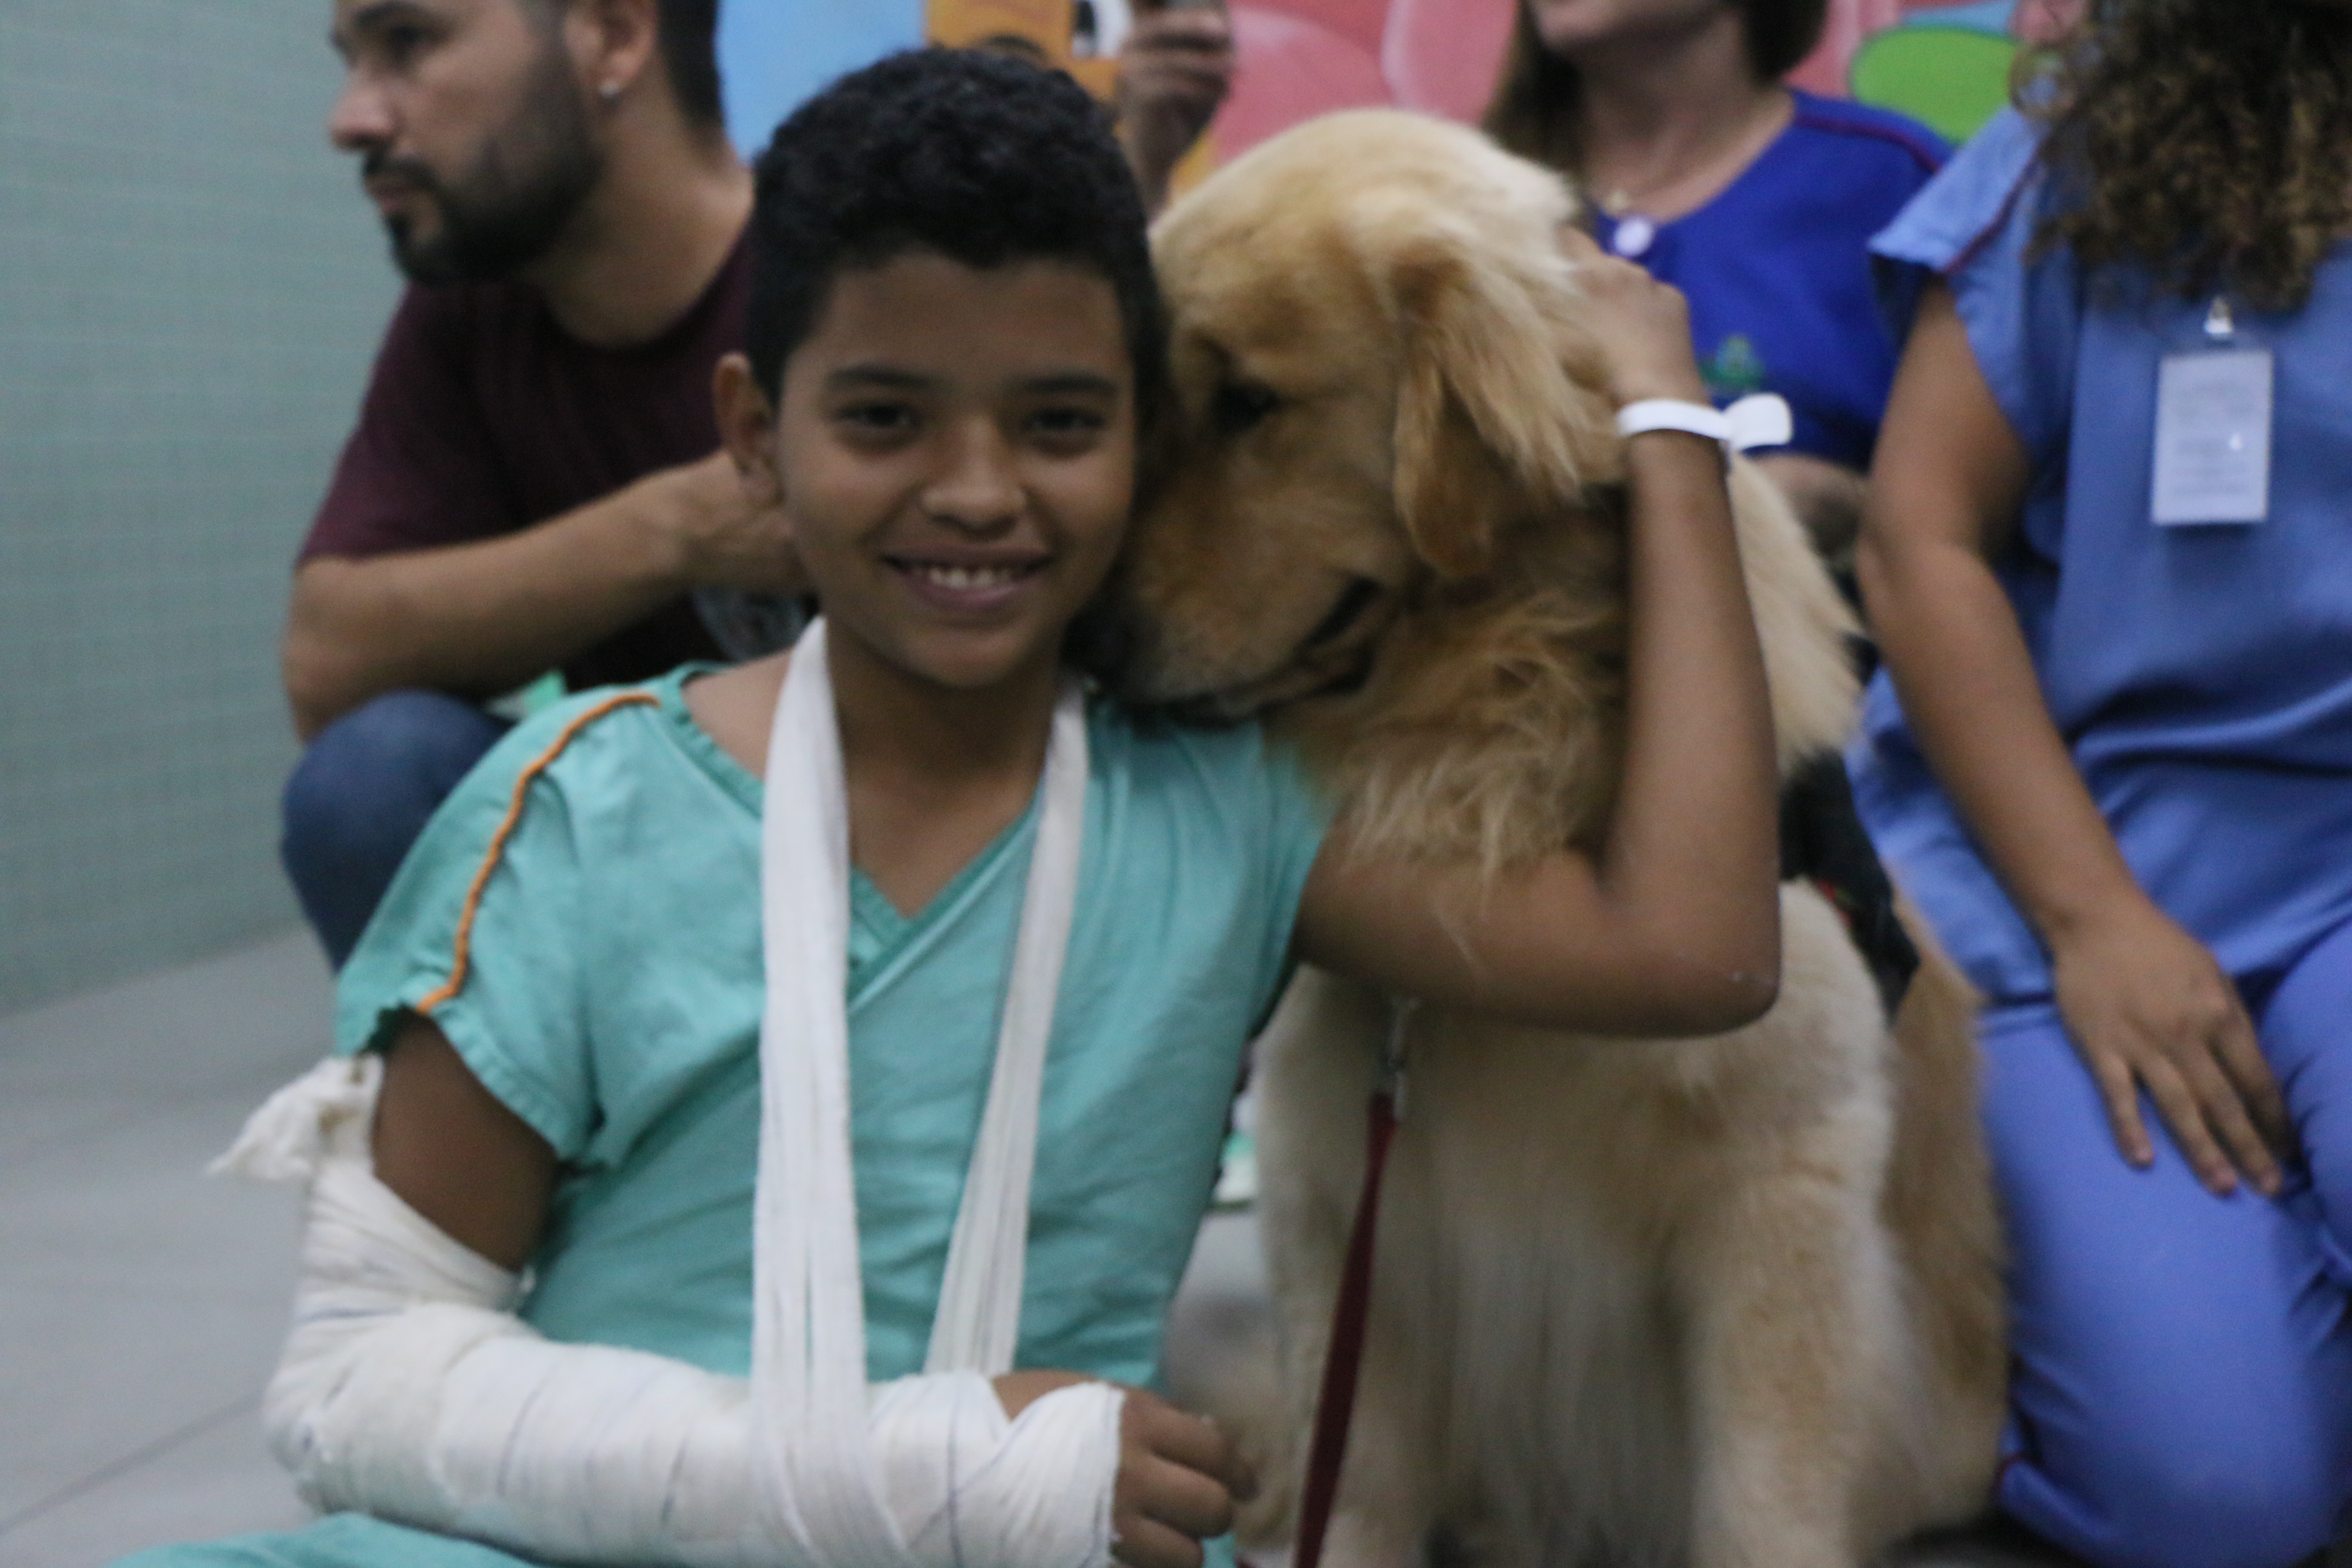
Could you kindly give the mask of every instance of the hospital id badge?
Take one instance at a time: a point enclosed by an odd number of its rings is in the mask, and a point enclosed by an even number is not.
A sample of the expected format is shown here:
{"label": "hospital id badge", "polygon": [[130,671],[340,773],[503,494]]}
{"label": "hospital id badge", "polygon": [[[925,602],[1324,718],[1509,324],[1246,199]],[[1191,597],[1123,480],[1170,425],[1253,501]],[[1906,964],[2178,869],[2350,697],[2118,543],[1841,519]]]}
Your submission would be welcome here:
{"label": "hospital id badge", "polygon": [[2261,523],[2268,514],[2275,366],[2273,355],[2238,329],[2227,298],[2214,300],[2196,343],[2164,356],[2159,370],[2154,453],[2152,521],[2160,526]]}

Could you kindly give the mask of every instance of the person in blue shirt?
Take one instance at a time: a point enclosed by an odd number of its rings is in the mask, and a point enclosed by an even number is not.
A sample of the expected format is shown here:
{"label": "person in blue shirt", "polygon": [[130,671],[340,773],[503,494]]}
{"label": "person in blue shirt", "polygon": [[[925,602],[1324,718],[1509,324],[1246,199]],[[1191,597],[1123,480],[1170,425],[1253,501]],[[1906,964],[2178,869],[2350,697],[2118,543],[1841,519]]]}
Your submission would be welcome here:
{"label": "person in blue shirt", "polygon": [[2104,1568],[2284,1568],[2327,1546],[2352,1497],[2352,6],[2342,0],[2098,0],[2047,79],[1984,131],[1877,243],[1895,300],[1917,303],[1874,472],[1857,565],[1889,672],[1873,686],[1851,767],[1861,813],[1890,862],[1985,998],[1985,1118],[2012,1244],[2012,1454],[1998,1500],[2020,1521]]}
{"label": "person in blue shirt", "polygon": [[1867,245],[1942,165],[1948,149],[1930,130],[1897,114],[1792,90],[1780,79],[1812,50],[1823,26],[1827,0],[1525,0],[1485,126],[1506,147],[1572,175],[1587,200],[1601,244],[1677,287],[1688,299],[1699,362],[1718,404],[1758,391],[1783,395],[1795,416],[1792,442],[1759,458],[1797,507],[1831,563],[1841,566],[1850,549],[1896,352],[1873,299]]}

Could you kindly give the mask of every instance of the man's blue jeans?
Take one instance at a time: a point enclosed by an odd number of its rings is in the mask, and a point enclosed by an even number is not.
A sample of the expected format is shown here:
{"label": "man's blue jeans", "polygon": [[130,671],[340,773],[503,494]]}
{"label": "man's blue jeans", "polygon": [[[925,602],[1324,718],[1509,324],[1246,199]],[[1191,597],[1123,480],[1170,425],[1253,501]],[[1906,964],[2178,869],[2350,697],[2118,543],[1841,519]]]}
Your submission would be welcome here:
{"label": "man's blue jeans", "polygon": [[305,913],[334,967],[340,969],[353,949],[408,850],[443,799],[509,726],[457,697],[422,689],[387,692],[339,719],[315,738],[289,779],[283,795],[281,859]]}

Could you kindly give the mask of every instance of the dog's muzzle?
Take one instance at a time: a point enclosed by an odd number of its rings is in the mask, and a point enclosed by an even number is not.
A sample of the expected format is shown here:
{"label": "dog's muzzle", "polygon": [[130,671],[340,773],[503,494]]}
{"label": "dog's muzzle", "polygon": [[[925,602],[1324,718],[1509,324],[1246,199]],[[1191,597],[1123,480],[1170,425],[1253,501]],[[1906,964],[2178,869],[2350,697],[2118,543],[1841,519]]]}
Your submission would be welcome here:
{"label": "dog's muzzle", "polygon": [[1128,604],[1125,613],[1106,617],[1109,624],[1085,627],[1084,644],[1089,652],[1112,656],[1091,666],[1099,674],[1110,671],[1110,684],[1130,705],[1163,712],[1184,722],[1220,727],[1248,721],[1268,708],[1300,700],[1351,690],[1368,678],[1380,629],[1388,617],[1375,612],[1393,603],[1377,580],[1351,575],[1323,616],[1280,665],[1255,678],[1208,689],[1168,690],[1163,627]]}
{"label": "dog's muzzle", "polygon": [[1199,722],[1231,723],[1249,719],[1270,708],[1318,697],[1342,695],[1360,688],[1370,675],[1381,632],[1399,602],[1378,581],[1352,576],[1326,614],[1281,666],[1252,681],[1198,696],[1175,705],[1180,714]]}

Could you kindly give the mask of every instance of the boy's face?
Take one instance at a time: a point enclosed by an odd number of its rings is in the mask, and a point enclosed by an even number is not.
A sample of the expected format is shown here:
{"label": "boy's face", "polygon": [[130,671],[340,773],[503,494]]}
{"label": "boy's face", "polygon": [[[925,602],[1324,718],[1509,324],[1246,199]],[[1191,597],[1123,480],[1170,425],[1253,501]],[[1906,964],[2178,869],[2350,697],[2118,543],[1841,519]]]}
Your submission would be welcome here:
{"label": "boy's face", "polygon": [[[961,689],[983,689],[1056,664],[1064,630],[1102,582],[1119,543],[1132,496],[1136,444],[1134,378],[1113,285],[1097,274],[1066,263],[1031,260],[982,271],[927,251],[837,275],[814,331],[787,359],[774,422],[760,439],[757,410],[721,413],[739,460],[778,485],[796,550],[835,630],[837,658],[844,637],[924,682]],[[722,375],[722,404],[741,405],[743,380],[730,396]]]}

